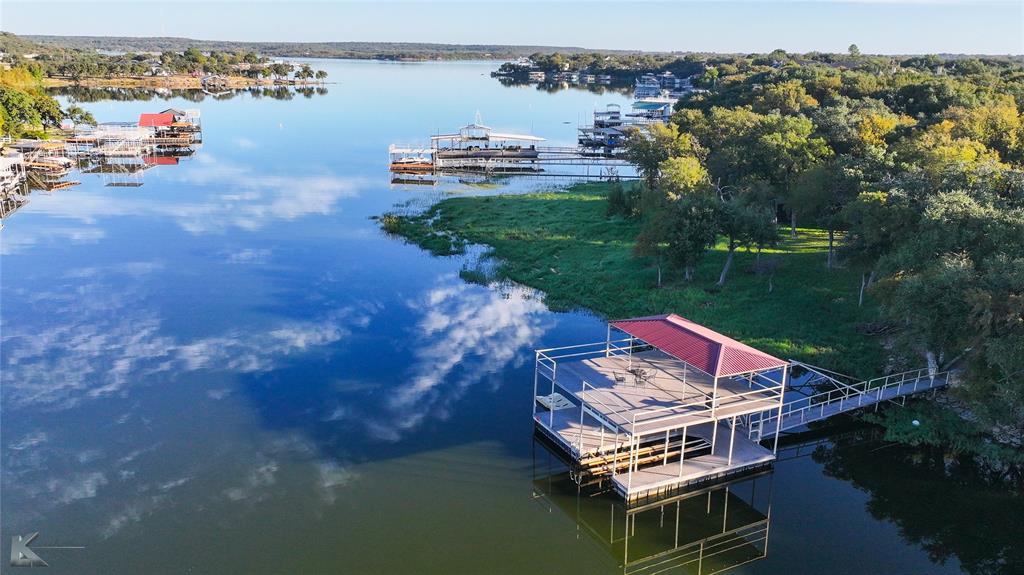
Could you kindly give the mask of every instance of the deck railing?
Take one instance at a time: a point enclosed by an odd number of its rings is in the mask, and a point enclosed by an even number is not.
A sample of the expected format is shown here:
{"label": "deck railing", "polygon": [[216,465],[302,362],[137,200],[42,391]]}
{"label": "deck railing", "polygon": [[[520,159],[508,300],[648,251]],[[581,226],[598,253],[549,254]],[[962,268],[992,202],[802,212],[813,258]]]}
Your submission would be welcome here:
{"label": "deck railing", "polygon": [[[706,413],[709,421],[713,420],[716,413],[723,401],[741,399],[754,395],[760,395],[765,400],[777,401],[783,393],[781,384],[775,388],[754,389],[742,393],[715,397],[707,396],[703,399],[688,403],[644,410],[636,411],[632,413],[630,432],[635,434],[637,422],[644,425],[665,421],[677,415],[686,415],[699,416]],[[657,413],[666,413],[657,417],[644,419],[643,416]],[[693,409],[698,406],[702,409]]]}
{"label": "deck railing", "polygon": [[[724,402],[731,402],[755,396],[776,402],[784,392],[782,383],[769,379],[771,386],[752,378],[748,381],[750,390],[740,393],[714,397],[697,389],[702,397],[693,401],[654,408],[632,411],[635,407],[627,406],[613,408],[594,396],[588,396],[587,391],[596,391],[601,389],[584,380],[581,382],[580,401],[580,411],[581,427],[588,402],[599,404],[607,411],[602,413],[589,409],[592,416],[602,424],[602,431],[606,427],[612,431],[629,435],[635,434],[637,424],[646,425],[663,421],[682,414],[706,418],[706,422],[714,420],[714,415]],[[628,357],[637,349],[649,349],[649,345],[639,339],[629,337],[613,340],[536,350],[535,376],[542,376],[550,382],[551,394],[557,386],[569,391],[565,384],[557,382],[558,362],[562,360],[577,360],[596,357]],[[611,418],[627,413],[621,422],[615,422]],[[553,411],[549,416],[549,427],[553,427]],[[535,382],[535,397],[538,390],[539,382]],[[582,428],[577,445],[582,443]],[[756,376],[764,377],[762,373]]]}
{"label": "deck railing", "polygon": [[[750,418],[749,438],[758,441],[775,434],[777,425],[780,431],[793,428],[837,414],[866,406],[877,405],[885,401],[946,385],[950,376],[948,371],[933,373],[928,368],[922,368],[862,381],[854,384],[840,383],[838,388],[784,402],[781,411],[776,409],[759,413]],[[781,425],[776,421],[781,417]]]}
{"label": "deck railing", "polygon": [[[557,363],[560,360],[592,357],[628,355],[632,350],[642,346],[631,342],[636,342],[636,338],[624,338],[617,340],[605,341],[553,348],[540,349],[536,351],[536,363],[538,370],[543,367],[548,373],[541,371],[541,375],[551,380],[555,378]],[[630,343],[630,345],[618,345],[624,343]]]}

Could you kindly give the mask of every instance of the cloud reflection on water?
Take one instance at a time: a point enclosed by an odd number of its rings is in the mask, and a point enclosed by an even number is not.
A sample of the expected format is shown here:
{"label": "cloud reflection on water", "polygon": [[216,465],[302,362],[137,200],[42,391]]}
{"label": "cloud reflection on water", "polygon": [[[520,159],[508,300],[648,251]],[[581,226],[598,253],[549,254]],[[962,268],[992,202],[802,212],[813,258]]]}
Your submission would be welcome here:
{"label": "cloud reflection on water", "polygon": [[[258,230],[277,220],[289,221],[312,215],[329,215],[335,211],[340,200],[358,196],[360,183],[356,178],[337,176],[319,167],[288,174],[267,173],[258,167],[221,160],[207,153],[200,153],[193,161],[174,170],[164,170],[157,176],[172,184],[164,197],[129,196],[120,191],[108,193],[69,192],[41,200],[33,206],[33,211],[53,217],[74,220],[87,224],[96,224],[101,218],[135,216],[170,219],[187,232],[198,235],[225,232],[232,228]],[[79,241],[95,240],[103,236],[76,228],[53,228],[48,235],[75,234],[71,239]],[[29,234],[8,240],[10,247],[4,247],[5,253],[13,252],[38,242],[29,232],[19,230],[19,234]],[[175,186],[201,198],[190,201],[176,199]]]}
{"label": "cloud reflection on water", "polygon": [[[130,398],[106,423],[130,435],[145,430],[139,438],[111,445],[92,432],[57,437],[38,429],[25,429],[9,446],[3,478],[5,488],[25,505],[14,511],[20,519],[89,500],[102,522],[99,534],[109,538],[154,514],[173,509],[177,501],[202,499],[204,506],[225,506],[237,515],[302,486],[323,505],[332,505],[362,472],[351,465],[373,451],[348,435],[338,447],[317,432],[323,428],[344,436],[356,425],[376,439],[395,443],[430,418],[447,419],[470,387],[486,383],[499,386],[501,373],[528,360],[527,350],[547,329],[548,312],[534,291],[512,285],[477,286],[465,283],[455,274],[441,276],[430,290],[397,304],[407,309],[400,339],[413,345],[397,348],[396,366],[383,373],[374,364],[321,387],[309,380],[304,391],[288,398],[298,402],[282,427],[255,428],[248,439],[210,439],[211,461],[186,459],[170,470],[159,463],[178,441],[169,429],[149,429],[160,405],[139,405],[163,394],[133,394],[134,385],[167,385],[200,371],[228,374],[263,374],[302,363],[285,361],[316,349],[328,349],[327,358],[343,349],[332,345],[359,332],[386,332],[393,327],[374,324],[382,305],[326,306],[311,319],[280,319],[239,326],[212,335],[186,336],[169,327],[148,297],[154,285],[161,285],[169,266],[153,261],[85,267],[69,271],[43,289],[8,288],[8,303],[33,306],[32,315],[7,314],[1,341],[4,351],[2,359],[5,410],[37,414],[61,410],[109,410],[98,406],[102,398]],[[173,393],[194,393],[201,402],[223,404],[229,410],[248,399],[277,414],[282,406],[259,404],[279,396],[219,382],[210,388]],[[288,377],[263,379],[269,385],[294,385]],[[261,259],[242,249],[240,260]],[[212,490],[205,487],[214,475],[219,486]],[[89,445],[103,445],[109,452],[94,452]],[[210,420],[212,438],[219,422]],[[45,323],[26,319],[49,318]],[[294,474],[297,463],[305,470]]]}
{"label": "cloud reflection on water", "polygon": [[411,311],[419,315],[419,320],[410,329],[409,341],[413,342],[413,363],[409,370],[408,382],[389,398],[385,406],[391,417],[385,421],[370,421],[370,431],[378,438],[394,441],[399,439],[402,432],[415,428],[427,417],[447,418],[456,402],[470,386],[492,378],[509,367],[519,367],[525,359],[521,351],[540,338],[546,329],[544,321],[547,310],[534,290],[514,285],[492,285],[490,289],[466,283],[453,274],[441,277],[437,285],[422,296],[406,303]]}
{"label": "cloud reflection on water", "polygon": [[[368,324],[366,312],[351,306],[332,309],[311,320],[282,320],[269,325],[237,327],[222,334],[185,340],[165,333],[161,316],[147,305],[142,291],[129,280],[115,290],[112,276],[139,275],[163,268],[157,263],[141,262],[117,265],[105,270],[84,267],[69,274],[74,280],[91,279],[73,284],[73,288],[15,294],[30,300],[35,312],[52,319],[42,326],[7,320],[0,341],[3,346],[2,368],[6,410],[30,406],[54,409],[70,408],[83,400],[120,392],[130,383],[164,372],[174,375],[200,370],[240,373],[264,372],[274,369],[282,358],[336,342],[350,334],[352,328]],[[8,304],[16,304],[17,297],[8,297]]]}

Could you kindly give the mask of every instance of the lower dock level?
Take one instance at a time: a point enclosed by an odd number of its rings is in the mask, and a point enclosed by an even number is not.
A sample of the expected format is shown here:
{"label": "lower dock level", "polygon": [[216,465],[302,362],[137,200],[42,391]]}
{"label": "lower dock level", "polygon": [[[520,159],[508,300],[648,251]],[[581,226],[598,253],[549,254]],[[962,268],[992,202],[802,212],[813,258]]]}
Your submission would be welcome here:
{"label": "lower dock level", "polygon": [[[747,430],[738,423],[734,428],[724,421],[711,422],[687,427],[685,435],[685,449],[680,449],[682,437],[678,434],[669,434],[662,440],[648,440],[640,446],[631,446],[625,434],[617,437],[602,432],[601,426],[585,417],[582,426],[576,410],[569,408],[537,413],[534,419],[536,428],[571,461],[579,467],[581,475],[592,474],[605,475],[614,490],[629,502],[675,494],[766,468],[774,462],[775,456],[772,451],[749,439]],[[628,457],[635,451],[637,465],[631,465]],[[598,457],[605,465],[598,466],[588,465]]]}

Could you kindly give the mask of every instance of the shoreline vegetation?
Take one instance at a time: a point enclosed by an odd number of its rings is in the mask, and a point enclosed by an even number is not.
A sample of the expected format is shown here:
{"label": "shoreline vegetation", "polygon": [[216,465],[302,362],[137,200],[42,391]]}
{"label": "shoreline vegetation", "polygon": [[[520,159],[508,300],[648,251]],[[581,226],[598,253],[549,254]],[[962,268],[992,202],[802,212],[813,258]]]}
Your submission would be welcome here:
{"label": "shoreline vegetation", "polygon": [[507,279],[543,291],[546,305],[555,310],[585,309],[609,319],[675,312],[779,357],[804,361],[862,378],[875,377],[885,368],[885,355],[875,336],[865,334],[878,310],[871,300],[858,307],[859,268],[826,269],[827,231],[801,228],[796,239],[780,231],[778,246],[757,252],[744,250],[735,252],[731,281],[721,288],[715,285],[728,254],[726,240],[720,239],[694,270],[694,280],[687,282],[681,272],[662,270],[662,285],[658,287],[658,266],[635,255],[642,221],[608,214],[608,183],[576,184],[567,190],[513,195],[458,197],[444,199],[421,213],[402,215],[390,213],[380,217],[383,228],[438,256],[462,255],[471,244],[486,245],[497,264],[494,277],[481,276],[473,267],[463,271],[466,279]]}
{"label": "shoreline vegetation", "polygon": [[7,69],[24,70],[46,88],[71,86],[133,88],[197,89],[224,90],[265,86],[316,86],[325,84],[329,73],[314,68],[309,64],[274,60],[265,54],[248,50],[201,50],[194,46],[186,46],[179,50],[124,52],[105,51],[95,48],[73,48],[40,44],[3,31],[0,35],[0,63]]}
{"label": "shoreline vegetation", "polygon": [[591,49],[579,47],[525,45],[457,44],[402,42],[253,42],[224,41],[171,37],[150,38],[142,37],[70,36],[27,35],[23,39],[44,46],[94,51],[99,50],[115,52],[144,52],[183,51],[191,47],[204,51],[249,51],[272,57],[332,58],[345,59],[369,59],[397,61],[456,60],[508,60],[539,53],[623,55],[641,53],[637,51],[622,50]]}
{"label": "shoreline vegetation", "polygon": [[[508,280],[539,290],[553,311],[585,310],[610,319],[676,312],[779,357],[803,361],[864,379],[882,374],[892,361],[888,331],[878,329],[879,302],[873,296],[858,304],[863,267],[852,262],[828,264],[829,241],[826,229],[798,228],[796,237],[781,228],[774,248],[736,250],[730,282],[717,287],[720,269],[728,257],[727,239],[719,238],[686,281],[681,271],[659,272],[656,262],[636,256],[637,238],[643,227],[642,221],[608,213],[611,183],[582,183],[563,190],[522,194],[450,197],[416,213],[388,212],[377,218],[383,231],[439,256],[461,256],[473,246],[484,246],[483,258],[466,264],[459,274],[466,281],[483,285]],[[899,410],[886,410],[863,419],[885,428],[885,441],[947,449],[952,454],[972,458],[995,476],[1017,483],[1024,463],[1024,453],[1016,443],[992,441],[991,428],[965,413],[962,403],[951,399],[940,401],[920,401]],[[912,424],[917,418],[934,424],[925,428]]]}

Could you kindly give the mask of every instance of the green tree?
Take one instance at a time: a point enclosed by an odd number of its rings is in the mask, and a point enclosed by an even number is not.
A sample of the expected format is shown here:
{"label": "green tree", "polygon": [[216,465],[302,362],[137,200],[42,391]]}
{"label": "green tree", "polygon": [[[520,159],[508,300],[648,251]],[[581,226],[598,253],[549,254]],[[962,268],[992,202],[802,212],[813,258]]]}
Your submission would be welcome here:
{"label": "green tree", "polygon": [[717,284],[724,287],[734,259],[734,254],[737,248],[763,245],[767,242],[765,230],[774,229],[774,216],[768,208],[744,204],[738,197],[719,203],[717,220],[719,224],[719,233],[726,238],[727,256]]}
{"label": "green tree", "polygon": [[840,156],[832,160],[815,165],[798,174],[790,190],[790,196],[794,204],[800,206],[804,213],[810,216],[820,225],[825,226],[828,231],[828,245],[826,261],[826,268],[832,269],[835,257],[835,231],[843,224],[841,213],[844,206],[856,197],[861,179],[861,174],[853,159],[847,156]]}
{"label": "green tree", "polygon": [[801,81],[797,80],[789,80],[764,87],[754,99],[753,105],[754,109],[762,113],[777,111],[784,115],[797,115],[806,109],[817,107],[819,102],[808,94]]}
{"label": "green tree", "polygon": [[845,205],[839,215],[849,228],[844,240],[844,249],[852,261],[861,265],[867,270],[862,274],[858,305],[863,305],[865,292],[871,285],[877,274],[877,267],[879,260],[895,248],[907,235],[912,233],[916,226],[918,218],[912,208],[900,197],[881,192],[862,192],[852,201]]}
{"label": "green tree", "polygon": [[18,135],[25,127],[40,126],[42,121],[32,97],[24,91],[11,87],[0,85],[0,115],[2,115],[5,133],[9,135]]}
{"label": "green tree", "polygon": [[687,155],[667,158],[660,166],[661,177],[659,182],[669,200],[675,200],[681,197],[705,192],[710,184],[709,174],[699,158],[694,155]]}
{"label": "green tree", "polygon": [[653,192],[657,187],[663,163],[670,158],[688,155],[698,155],[699,149],[696,140],[688,134],[681,134],[674,125],[653,124],[643,129],[632,130],[626,138],[624,157],[627,161],[636,166],[638,170],[644,178],[647,189]]}
{"label": "green tree", "polygon": [[814,127],[811,121],[804,117],[773,116],[766,116],[756,142],[759,149],[751,149],[749,153],[758,155],[760,159],[759,172],[781,191],[791,217],[791,236],[796,237],[797,216],[802,207],[794,201],[791,192],[791,186],[797,174],[834,155],[824,139],[813,135]]}
{"label": "green tree", "polygon": [[638,256],[655,258],[658,271],[658,286],[661,287],[663,262],[667,261],[673,268],[682,269],[685,281],[693,280],[695,266],[701,261],[708,250],[714,247],[717,239],[719,202],[710,194],[702,193],[683,196],[668,203],[663,210],[646,219],[641,232],[637,239],[635,251]]}
{"label": "green tree", "polygon": [[95,126],[97,122],[92,114],[78,106],[72,105],[67,108],[66,115],[70,120],[76,124],[87,125],[91,125]]}

